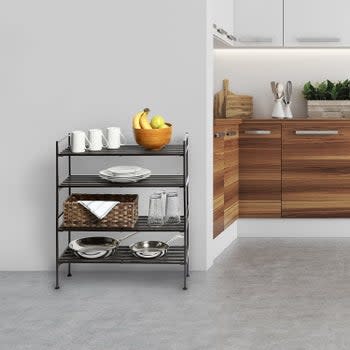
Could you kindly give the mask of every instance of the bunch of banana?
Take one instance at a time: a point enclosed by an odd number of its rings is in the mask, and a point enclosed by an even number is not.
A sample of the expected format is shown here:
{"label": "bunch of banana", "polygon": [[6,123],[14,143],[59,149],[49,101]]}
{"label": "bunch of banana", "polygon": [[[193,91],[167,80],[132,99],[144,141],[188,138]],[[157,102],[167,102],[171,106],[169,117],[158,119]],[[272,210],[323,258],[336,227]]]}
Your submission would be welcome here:
{"label": "bunch of banana", "polygon": [[145,108],[145,109],[137,113],[133,118],[133,125],[134,129],[152,129],[152,128],[147,118],[150,111],[148,108]]}
{"label": "bunch of banana", "polygon": [[148,120],[148,115],[150,111],[150,108],[146,108],[141,111],[137,113],[136,114],[133,118],[133,128],[136,129],[158,129],[167,128],[169,127],[165,122],[164,118],[162,116],[158,115],[154,116],[151,121],[151,124]]}

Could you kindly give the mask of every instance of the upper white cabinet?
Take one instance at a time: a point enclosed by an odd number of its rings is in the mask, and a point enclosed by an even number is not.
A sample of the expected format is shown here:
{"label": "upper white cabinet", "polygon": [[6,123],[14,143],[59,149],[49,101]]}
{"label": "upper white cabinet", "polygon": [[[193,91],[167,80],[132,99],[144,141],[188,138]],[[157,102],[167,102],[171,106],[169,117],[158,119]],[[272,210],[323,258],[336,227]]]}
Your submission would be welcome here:
{"label": "upper white cabinet", "polygon": [[213,0],[212,3],[213,19],[213,23],[218,27],[216,28],[221,29],[225,30],[228,34],[233,34],[233,16],[234,0]]}
{"label": "upper white cabinet", "polygon": [[350,0],[345,0],[284,0],[284,10],[285,32],[284,46],[289,47],[350,47],[349,15],[350,11]]}
{"label": "upper white cabinet", "polygon": [[234,46],[243,47],[283,47],[283,0],[234,0],[233,20],[234,26],[233,34],[237,39]]}
{"label": "upper white cabinet", "polygon": [[233,35],[233,22],[234,0],[212,0],[211,3],[213,25],[214,43],[214,47],[218,48],[225,47],[232,47],[235,39]]}

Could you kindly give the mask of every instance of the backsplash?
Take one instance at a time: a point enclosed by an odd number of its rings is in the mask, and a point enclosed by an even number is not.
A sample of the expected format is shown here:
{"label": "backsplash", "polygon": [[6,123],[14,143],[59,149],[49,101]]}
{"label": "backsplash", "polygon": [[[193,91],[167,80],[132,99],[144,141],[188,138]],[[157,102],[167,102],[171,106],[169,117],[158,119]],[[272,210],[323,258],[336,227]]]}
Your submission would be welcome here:
{"label": "backsplash", "polygon": [[236,93],[252,95],[254,103],[253,116],[259,117],[266,116],[271,116],[273,100],[270,84],[271,80],[279,81],[284,83],[290,79],[293,83],[292,109],[294,116],[306,116],[306,102],[301,93],[304,83],[308,81],[318,81],[327,79],[334,80],[343,80],[350,77],[350,50],[346,49],[300,49],[302,50],[286,49],[282,50],[276,49],[238,49],[234,50],[215,50],[214,79],[214,93],[222,88],[222,80],[227,77],[230,81],[230,90]]}

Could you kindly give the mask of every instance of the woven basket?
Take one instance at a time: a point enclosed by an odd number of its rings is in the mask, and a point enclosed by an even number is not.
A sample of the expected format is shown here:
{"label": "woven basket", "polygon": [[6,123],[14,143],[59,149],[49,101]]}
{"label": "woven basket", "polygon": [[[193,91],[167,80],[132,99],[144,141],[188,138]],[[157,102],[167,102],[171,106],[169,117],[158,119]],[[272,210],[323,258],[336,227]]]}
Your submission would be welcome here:
{"label": "woven basket", "polygon": [[[138,218],[138,195],[128,194],[82,194],[73,194],[64,202],[64,227],[85,228],[133,228]],[[77,202],[80,200],[95,201],[119,201],[120,203],[113,208],[103,219],[99,219],[87,209]]]}

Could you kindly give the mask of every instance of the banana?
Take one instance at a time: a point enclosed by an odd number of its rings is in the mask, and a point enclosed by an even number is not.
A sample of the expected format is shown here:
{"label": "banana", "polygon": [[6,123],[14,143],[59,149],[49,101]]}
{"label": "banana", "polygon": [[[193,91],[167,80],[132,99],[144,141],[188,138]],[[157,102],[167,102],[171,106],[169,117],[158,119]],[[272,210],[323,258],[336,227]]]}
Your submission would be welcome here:
{"label": "banana", "polygon": [[141,129],[140,120],[142,116],[146,116],[146,120],[147,120],[147,116],[150,111],[148,108],[145,108],[145,109],[137,113],[133,118],[133,128],[136,129]]}
{"label": "banana", "polygon": [[142,129],[152,129],[152,127],[147,118],[148,116],[148,112],[147,112],[142,115],[141,116],[139,122]]}

